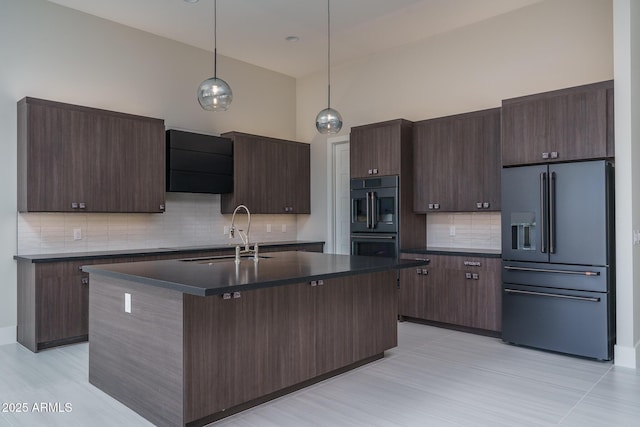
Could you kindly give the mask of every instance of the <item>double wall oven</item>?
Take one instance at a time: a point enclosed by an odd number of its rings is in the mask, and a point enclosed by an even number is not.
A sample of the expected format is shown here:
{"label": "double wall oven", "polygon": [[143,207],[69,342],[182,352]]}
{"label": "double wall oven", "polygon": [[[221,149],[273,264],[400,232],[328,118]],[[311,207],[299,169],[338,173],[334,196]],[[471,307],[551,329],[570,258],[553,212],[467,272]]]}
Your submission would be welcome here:
{"label": "double wall oven", "polygon": [[399,181],[398,176],[384,176],[373,178],[355,178],[351,180],[350,192],[351,196],[351,254],[357,255],[398,257],[398,230],[399,212],[398,201],[398,187]]}

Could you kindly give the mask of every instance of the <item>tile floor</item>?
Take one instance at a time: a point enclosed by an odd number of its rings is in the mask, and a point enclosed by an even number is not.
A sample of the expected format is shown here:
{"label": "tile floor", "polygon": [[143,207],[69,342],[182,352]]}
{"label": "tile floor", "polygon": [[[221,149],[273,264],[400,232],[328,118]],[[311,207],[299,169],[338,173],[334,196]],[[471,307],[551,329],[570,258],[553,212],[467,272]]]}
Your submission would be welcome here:
{"label": "tile floor", "polygon": [[[592,361],[506,345],[497,339],[405,322],[399,324],[399,346],[388,352],[383,359],[215,423],[215,427],[356,426],[569,426],[579,427],[602,426],[640,426],[640,371],[616,367],[609,363]],[[88,344],[74,345],[34,354],[17,344],[0,346],[0,427],[35,426],[55,426],[130,427],[151,425],[137,414],[89,384],[87,380]],[[27,412],[17,412],[17,403],[26,403]],[[70,411],[65,412],[65,404],[70,404]]]}

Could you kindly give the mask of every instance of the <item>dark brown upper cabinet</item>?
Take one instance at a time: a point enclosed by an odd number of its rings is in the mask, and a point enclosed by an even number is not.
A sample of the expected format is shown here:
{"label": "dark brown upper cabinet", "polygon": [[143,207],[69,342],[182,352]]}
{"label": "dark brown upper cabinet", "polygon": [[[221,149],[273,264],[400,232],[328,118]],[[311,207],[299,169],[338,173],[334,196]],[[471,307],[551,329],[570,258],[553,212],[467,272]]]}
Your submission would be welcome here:
{"label": "dark brown upper cabinet", "polygon": [[402,164],[402,152],[407,150],[403,147],[407,145],[410,152],[412,129],[412,123],[402,118],[384,122],[353,127],[350,133],[350,174],[352,178],[375,176],[400,175]]}
{"label": "dark brown upper cabinet", "polygon": [[414,123],[413,155],[414,167],[414,211],[419,212],[449,212],[500,211],[500,108],[495,108],[474,112],[426,120]]}
{"label": "dark brown upper cabinet", "polygon": [[26,212],[163,212],[165,201],[165,149],[163,120],[144,117],[37,99],[25,98],[18,102],[18,211]]}
{"label": "dark brown upper cabinet", "polygon": [[232,213],[237,205],[244,204],[250,209],[251,213],[268,214],[303,214],[310,213],[310,145],[297,142],[236,132],[231,132],[221,135],[234,141],[234,193],[221,194],[221,213]]}
{"label": "dark brown upper cabinet", "polygon": [[613,80],[597,83],[505,100],[502,103],[502,164],[505,166],[551,162],[559,162],[614,157],[613,136]]}

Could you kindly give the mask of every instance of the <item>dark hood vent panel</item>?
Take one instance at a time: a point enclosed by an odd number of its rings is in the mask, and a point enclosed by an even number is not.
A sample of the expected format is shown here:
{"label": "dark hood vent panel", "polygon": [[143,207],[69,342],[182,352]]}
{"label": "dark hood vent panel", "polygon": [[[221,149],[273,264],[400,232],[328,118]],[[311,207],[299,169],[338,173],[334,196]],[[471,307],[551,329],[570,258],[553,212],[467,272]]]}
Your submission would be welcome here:
{"label": "dark hood vent panel", "polygon": [[233,143],[230,139],[221,137],[171,129],[166,131],[166,159],[167,163],[166,174],[167,192],[207,193],[216,194],[233,193]]}

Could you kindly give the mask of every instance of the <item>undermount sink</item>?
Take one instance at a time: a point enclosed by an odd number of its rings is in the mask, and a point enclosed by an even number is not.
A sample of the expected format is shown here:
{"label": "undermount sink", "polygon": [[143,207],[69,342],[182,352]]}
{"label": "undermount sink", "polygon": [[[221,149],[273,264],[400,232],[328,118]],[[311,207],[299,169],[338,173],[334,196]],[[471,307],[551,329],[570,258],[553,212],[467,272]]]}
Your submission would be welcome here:
{"label": "undermount sink", "polygon": [[[199,258],[192,258],[182,259],[178,261],[185,262],[201,264],[211,264],[215,263],[224,262],[235,261],[235,255],[221,255],[223,256],[218,256]],[[254,255],[250,254],[240,255],[240,260],[254,260]],[[259,255],[257,259],[267,259],[272,257],[264,256]]]}

